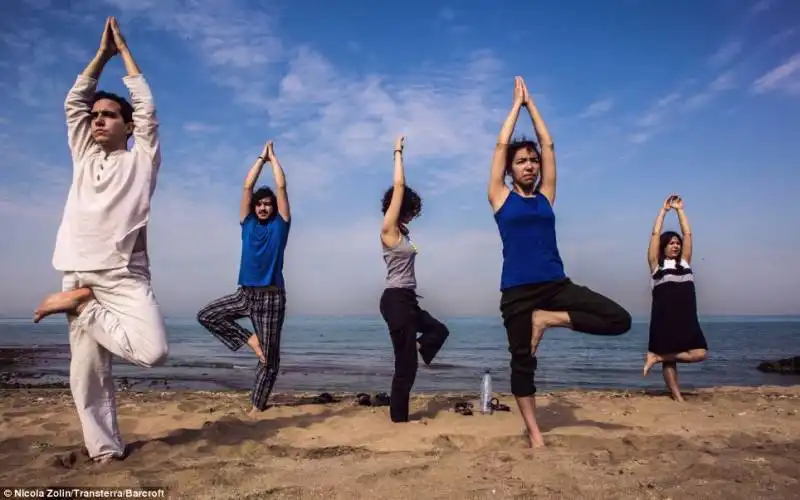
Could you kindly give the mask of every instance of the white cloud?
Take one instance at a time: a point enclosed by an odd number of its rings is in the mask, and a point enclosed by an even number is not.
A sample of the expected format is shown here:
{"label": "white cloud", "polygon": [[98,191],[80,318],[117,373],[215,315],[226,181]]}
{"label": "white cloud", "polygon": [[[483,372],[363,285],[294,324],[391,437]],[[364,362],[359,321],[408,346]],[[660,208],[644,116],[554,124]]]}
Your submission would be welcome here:
{"label": "white cloud", "polygon": [[439,12],[439,17],[444,20],[447,21],[452,21],[455,19],[456,15],[455,11],[452,9],[447,7],[443,7]]}
{"label": "white cloud", "polygon": [[782,64],[768,72],[753,82],[751,89],[755,94],[761,94],[772,91],[780,90],[795,94],[800,93],[800,52],[791,57]]}
{"label": "white cloud", "polygon": [[728,71],[720,75],[714,80],[713,80],[709,86],[709,90],[713,92],[718,92],[732,89],[736,86],[732,72]]}
{"label": "white cloud", "polygon": [[751,8],[751,14],[759,14],[765,12],[774,6],[775,0],[758,0]]}
{"label": "white cloud", "polygon": [[724,45],[709,58],[709,64],[714,67],[720,67],[725,66],[732,62],[741,52],[743,48],[743,42],[735,40]]}
{"label": "white cloud", "polygon": [[607,113],[612,109],[614,102],[612,98],[608,98],[593,102],[582,112],[580,116],[584,118],[598,117]]}
{"label": "white cloud", "polygon": [[214,132],[219,130],[218,126],[208,124],[200,122],[189,121],[183,124],[183,129],[188,132],[197,133],[203,133]]}
{"label": "white cloud", "polygon": [[799,30],[795,27],[782,30],[776,33],[769,38],[767,44],[771,45],[780,43],[787,40],[796,34]]}
{"label": "white cloud", "polygon": [[[206,135],[171,143],[167,167],[162,170],[154,203],[150,237],[155,288],[168,313],[191,314],[206,301],[235,288],[240,246],[237,218],[241,180],[264,139],[273,138],[287,173],[295,222],[287,251],[286,273],[291,313],[375,313],[385,274],[378,239],[379,220],[370,213],[342,212],[334,222],[338,198],[378,198],[377,184],[369,175],[390,176],[392,140],[397,133],[407,134],[407,167],[411,183],[423,182],[430,209],[412,229],[419,246],[418,277],[424,306],[436,314],[498,314],[501,244],[482,190],[495,137],[510,102],[512,80],[501,61],[489,51],[480,51],[387,75],[349,71],[313,46],[290,46],[279,39],[274,21],[266,11],[250,12],[234,1],[174,2],[105,0],[122,9],[123,30],[130,26],[137,49],[147,50],[147,31],[168,31],[188,49],[223,90],[219,105],[229,107],[228,115],[241,114],[241,128],[234,133],[199,115],[171,119],[177,130]],[[26,285],[0,290],[2,309],[28,312],[42,295],[58,287],[58,275],[50,267],[50,257],[69,177],[69,166],[50,164],[39,157],[38,143],[20,144],[16,137],[0,135],[0,153],[3,169],[11,167],[21,182],[0,187],[0,228],[9,228],[10,243],[0,247],[0,260],[6,281]],[[581,200],[590,209],[559,220],[560,245],[570,276],[644,313],[649,301],[640,237],[650,230],[650,215],[642,216],[637,200],[621,199],[605,210],[608,201],[598,194],[598,198]],[[605,134],[627,134],[634,143],[645,143],[691,95],[682,89],[659,98],[640,115],[629,131],[610,122],[591,129],[594,139]],[[725,258],[730,249],[702,247],[706,255],[722,255],[703,270],[706,282],[734,289],[728,270],[738,257]],[[568,153],[583,149],[596,161],[604,152],[570,136]],[[612,111],[614,101],[610,98],[592,104],[583,112],[595,116]],[[476,196],[450,205],[442,191],[474,191]],[[45,84],[60,101],[69,82],[58,80]],[[726,300],[712,297],[704,310],[728,310]],[[723,73],[708,88],[720,91],[733,84]],[[455,208],[469,212],[456,228],[449,225]],[[17,81],[36,78],[38,69],[19,73]],[[22,194],[23,189],[36,190],[36,204]],[[366,194],[353,186],[366,176]],[[536,96],[541,109],[547,111],[547,98]],[[619,221],[612,216],[620,211],[633,217]],[[606,147],[617,150],[619,141],[607,141]],[[275,137],[256,137],[255,131],[271,134]],[[558,122],[547,112],[548,125]],[[563,132],[550,126],[561,141]],[[782,289],[792,290],[786,278]]]}

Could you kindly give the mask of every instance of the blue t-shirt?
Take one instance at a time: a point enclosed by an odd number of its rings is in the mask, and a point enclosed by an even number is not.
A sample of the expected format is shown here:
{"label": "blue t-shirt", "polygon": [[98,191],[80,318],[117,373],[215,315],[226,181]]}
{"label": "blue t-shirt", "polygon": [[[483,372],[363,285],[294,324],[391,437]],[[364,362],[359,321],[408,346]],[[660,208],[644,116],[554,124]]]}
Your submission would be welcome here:
{"label": "blue t-shirt", "polygon": [[283,269],[284,253],[291,223],[284,220],[278,213],[266,223],[260,222],[255,214],[251,212],[241,223],[242,248],[238,284],[242,286],[257,287],[276,286],[284,289]]}
{"label": "blue t-shirt", "polygon": [[550,282],[565,278],[564,266],[559,253],[556,236],[555,215],[547,198],[539,192],[532,198],[523,197],[512,191],[502,206],[494,215],[503,243],[503,262],[501,280],[501,290],[521,285]]}

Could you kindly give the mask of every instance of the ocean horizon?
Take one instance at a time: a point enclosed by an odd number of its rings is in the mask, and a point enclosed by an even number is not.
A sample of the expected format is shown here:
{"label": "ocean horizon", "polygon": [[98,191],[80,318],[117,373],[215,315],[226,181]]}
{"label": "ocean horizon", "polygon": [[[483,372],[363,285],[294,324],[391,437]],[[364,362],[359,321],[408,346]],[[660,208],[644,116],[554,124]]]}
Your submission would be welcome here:
{"label": "ocean horizon", "polygon": [[[386,327],[380,315],[287,315],[282,337],[280,374],[274,392],[389,392],[393,369],[392,347]],[[800,315],[710,315],[699,318],[709,344],[709,359],[703,363],[678,366],[682,389],[723,386],[795,385],[800,381],[797,376],[763,373],[756,368],[761,361],[800,355]],[[561,329],[548,330],[540,348],[536,384],[540,391],[571,389],[661,390],[664,386],[658,366],[645,378],[641,373],[647,344],[648,316],[634,316],[631,331],[619,337],[594,336]],[[145,370],[116,358],[113,371],[116,378],[134,391],[168,387],[172,389],[249,389],[257,361],[247,346],[236,352],[229,351],[191,317],[176,315],[164,318],[171,350],[166,365]],[[421,363],[414,392],[478,392],[483,371],[491,370],[495,392],[509,392],[509,354],[500,316],[441,316],[452,334],[430,368]],[[0,318],[0,348],[29,352],[25,360],[4,368],[15,382],[35,385],[68,382],[69,353],[65,319],[54,316],[34,325],[29,318]],[[240,322],[250,330],[248,319]]]}

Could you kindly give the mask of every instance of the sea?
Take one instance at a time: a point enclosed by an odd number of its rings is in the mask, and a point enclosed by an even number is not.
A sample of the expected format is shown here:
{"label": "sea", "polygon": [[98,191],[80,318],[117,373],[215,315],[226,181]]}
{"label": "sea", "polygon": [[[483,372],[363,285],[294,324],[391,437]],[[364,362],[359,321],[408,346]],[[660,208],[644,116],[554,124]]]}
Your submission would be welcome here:
{"label": "sea", "polygon": [[[310,317],[288,316],[282,334],[280,371],[274,392],[389,392],[393,370],[393,352],[385,324],[379,316]],[[646,378],[641,375],[648,335],[648,320],[635,318],[631,331],[622,336],[608,337],[584,334],[562,329],[548,330],[539,348],[536,384],[540,391],[571,389],[660,390],[665,386],[658,366]],[[800,376],[763,373],[756,368],[761,361],[800,355],[800,317],[717,316],[700,318],[710,348],[707,362],[678,366],[680,384],[684,389],[725,386],[793,385],[800,383]],[[192,318],[166,318],[170,354],[166,365],[144,370],[115,357],[113,373],[132,390],[185,389],[250,389],[258,360],[247,345],[235,353],[227,349]],[[436,360],[429,368],[421,362],[413,391],[478,393],[483,373],[489,369],[496,392],[509,392],[509,359],[506,336],[499,317],[457,317],[440,319],[447,324],[451,334]],[[0,319],[0,349],[29,349],[36,357],[2,368],[17,381],[36,385],[68,382],[69,352],[65,319],[49,318],[36,325],[27,319]]]}

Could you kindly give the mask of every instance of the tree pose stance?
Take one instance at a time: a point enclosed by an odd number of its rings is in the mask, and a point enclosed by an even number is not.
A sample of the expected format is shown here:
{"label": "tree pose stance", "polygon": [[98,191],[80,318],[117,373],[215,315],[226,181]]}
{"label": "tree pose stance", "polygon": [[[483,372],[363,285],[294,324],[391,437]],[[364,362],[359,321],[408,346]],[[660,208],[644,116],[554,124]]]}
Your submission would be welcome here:
{"label": "tree pose stance", "polygon": [[[214,300],[199,311],[197,319],[206,329],[233,352],[246,344],[254,351],[259,360],[251,395],[251,417],[266,409],[268,400],[277,378],[280,361],[280,339],[285,316],[286,298],[283,273],[284,255],[291,224],[290,208],[284,173],[274,151],[273,143],[268,141],[246,176],[240,206],[240,219],[242,246],[238,284],[240,288],[234,293]],[[275,191],[266,186],[252,192],[266,162],[271,165],[275,183]],[[248,316],[253,324],[254,332],[250,332],[236,322]]]}
{"label": "tree pose stance", "polygon": [[[694,275],[691,267],[693,240],[689,223],[683,208],[683,201],[678,195],[670,195],[665,201],[656,219],[650,239],[647,258],[652,281],[652,299],[648,351],[643,371],[646,376],[654,364],[661,363],[664,380],[674,399],[679,402],[683,401],[678,383],[677,363],[692,363],[704,361],[707,357],[708,346],[698,319]],[[662,232],[664,218],[669,210],[674,210],[678,217],[682,235],[671,231]]]}
{"label": "tree pose stance", "polygon": [[386,287],[380,299],[380,311],[389,329],[395,357],[395,367],[390,398],[390,417],[393,422],[407,422],[409,418],[409,404],[410,392],[416,377],[418,366],[418,352],[427,366],[431,363],[443,345],[449,334],[447,327],[419,306],[416,291],[415,263],[417,248],[410,238],[408,224],[421,213],[422,201],[418,194],[405,183],[403,163],[404,137],[398,137],[395,143],[393,185],[385,192],[382,203],[384,218],[380,235],[384,258],[387,268]]}
{"label": "tree pose stance", "polygon": [[[165,361],[168,349],[162,316],[151,285],[146,229],[150,214],[150,206],[161,162],[159,126],[151,90],[134,59],[115,18],[109,17],[106,22],[98,51],[68,92],[65,103],[68,142],[73,162],[72,181],[57,236],[53,259],[53,266],[63,273],[62,291],[46,297],[34,312],[34,323],[51,314],[67,313],[71,356],[70,369],[70,387],[81,423],[87,451],[92,460],[103,462],[125,456],[125,447],[118,428],[114,381],[111,373],[112,353],[142,367],[157,366]],[[122,80],[129,90],[132,104],[120,96],[95,89],[103,68],[116,55],[120,55],[128,73]],[[132,135],[135,144],[129,151],[128,142]]]}
{"label": "tree pose stance", "polygon": [[[631,324],[630,314],[614,301],[572,281],[565,274],[557,243],[553,206],[556,198],[556,163],[553,141],[541,116],[521,77],[516,77],[512,108],[499,134],[492,163],[487,195],[503,244],[503,261],[501,281],[502,298],[500,308],[507,333],[511,358],[511,387],[525,422],[532,447],[545,446],[535,418],[535,391],[534,376],[537,365],[536,351],[547,328],[559,327],[596,335],[619,335],[629,331]],[[510,141],[520,111],[523,106],[527,107],[539,143],[527,140]],[[510,189],[505,182],[507,176],[512,180]]]}

